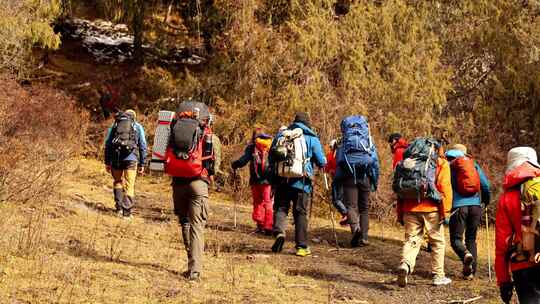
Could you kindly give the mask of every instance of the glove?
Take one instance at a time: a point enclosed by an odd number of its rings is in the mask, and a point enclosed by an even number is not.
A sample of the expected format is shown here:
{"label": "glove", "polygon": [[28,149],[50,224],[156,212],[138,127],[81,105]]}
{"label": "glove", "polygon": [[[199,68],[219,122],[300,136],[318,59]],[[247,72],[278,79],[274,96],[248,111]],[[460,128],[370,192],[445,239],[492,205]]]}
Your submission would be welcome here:
{"label": "glove", "polygon": [[486,194],[481,196],[481,202],[485,207],[485,208],[489,205],[490,201],[490,195]]}
{"label": "glove", "polygon": [[511,282],[504,282],[506,283],[502,283],[499,288],[500,292],[500,296],[502,301],[507,304],[509,304],[511,300],[513,292],[513,283]]}
{"label": "glove", "polygon": [[231,164],[231,168],[234,170],[236,170],[238,167],[236,162],[232,162]]}
{"label": "glove", "polygon": [[450,218],[449,217],[445,217],[443,221],[443,224],[446,226],[448,226],[450,222]]}

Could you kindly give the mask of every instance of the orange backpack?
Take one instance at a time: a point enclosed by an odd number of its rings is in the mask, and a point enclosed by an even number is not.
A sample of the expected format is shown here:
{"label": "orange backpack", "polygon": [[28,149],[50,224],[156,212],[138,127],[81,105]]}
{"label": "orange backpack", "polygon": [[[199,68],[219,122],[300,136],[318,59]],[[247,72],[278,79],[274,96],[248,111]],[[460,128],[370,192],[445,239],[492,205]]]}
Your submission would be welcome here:
{"label": "orange backpack", "polygon": [[465,156],[457,158],[450,163],[451,168],[454,175],[456,184],[455,187],[458,193],[463,196],[472,196],[480,191],[480,177],[475,167],[475,163],[473,159],[469,157]]}

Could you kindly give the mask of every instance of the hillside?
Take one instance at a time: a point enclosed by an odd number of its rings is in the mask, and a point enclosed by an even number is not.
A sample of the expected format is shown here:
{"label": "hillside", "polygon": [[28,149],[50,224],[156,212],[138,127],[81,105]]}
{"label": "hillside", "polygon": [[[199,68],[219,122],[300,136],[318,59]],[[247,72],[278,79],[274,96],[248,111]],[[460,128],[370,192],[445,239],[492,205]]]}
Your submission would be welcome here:
{"label": "hillside", "polygon": [[250,219],[250,208],[245,201],[239,208],[238,228],[233,227],[233,204],[227,195],[212,193],[210,218],[207,228],[207,248],[202,283],[188,283],[182,276],[186,262],[178,226],[171,212],[170,192],[167,178],[144,177],[139,180],[137,205],[134,220],[128,221],[115,217],[109,178],[100,162],[84,159],[70,161],[62,178],[61,191],[50,203],[37,206],[2,205],[0,215],[2,233],[0,240],[0,302],[5,303],[460,303],[455,301],[483,296],[477,303],[497,303],[497,290],[494,284],[487,282],[484,235],[479,236],[481,260],[478,278],[472,282],[460,280],[461,265],[449,247],[446,262],[446,271],[455,282],[449,286],[438,288],[430,286],[430,259],[426,251],[420,254],[418,268],[408,288],[403,290],[395,284],[392,272],[399,260],[402,233],[399,228],[374,222],[370,232],[372,245],[366,248],[348,249],[349,232],[338,227],[339,241],[345,247],[336,252],[329,220],[316,217],[311,224],[313,244],[314,255],[306,259],[293,256],[292,243],[288,242],[283,254],[271,254],[272,238],[252,234],[254,227]]}

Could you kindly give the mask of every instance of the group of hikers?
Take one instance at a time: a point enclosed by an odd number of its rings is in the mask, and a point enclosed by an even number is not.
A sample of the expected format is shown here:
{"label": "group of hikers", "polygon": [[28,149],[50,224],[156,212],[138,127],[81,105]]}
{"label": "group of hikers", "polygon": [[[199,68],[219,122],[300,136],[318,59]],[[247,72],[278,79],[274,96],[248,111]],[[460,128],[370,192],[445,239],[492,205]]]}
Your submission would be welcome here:
{"label": "group of hikers", "polygon": [[[292,207],[296,256],[303,257],[311,255],[308,239],[308,223],[312,197],[315,166],[332,177],[330,192],[333,205],[341,215],[340,224],[351,228],[350,247],[369,246],[369,194],[377,191],[379,179],[379,157],[366,117],[359,115],[348,116],[341,121],[341,137],[331,141],[325,150],[313,128],[308,113],[298,111],[290,125],[281,127],[274,136],[258,128],[254,130],[250,141],[241,157],[231,163],[231,168],[235,171],[249,164],[250,182],[253,200],[252,218],[256,224],[256,232],[275,238],[271,251],[277,253],[282,251],[286,240],[287,218]],[[447,285],[453,281],[444,274],[445,248],[444,226],[449,225],[451,247],[463,263],[462,275],[465,280],[474,280],[478,261],[476,237],[485,210],[491,199],[490,182],[479,164],[469,153],[465,145],[453,144],[445,151],[442,141],[431,137],[419,137],[409,142],[397,132],[387,138],[392,152],[394,176],[392,182],[398,221],[404,228],[405,234],[400,261],[397,266],[397,285],[405,287],[416,266],[416,260],[425,238],[429,244],[432,262],[433,285]],[[495,268],[501,299],[510,304],[514,288],[521,303],[540,303],[540,239],[537,225],[540,215],[540,168],[535,150],[529,147],[517,147],[509,150],[502,193],[497,207],[496,222],[496,253]],[[212,117],[208,108],[203,102],[187,101],[180,104],[168,129],[166,153],[160,156],[165,172],[172,177],[172,192],[174,212],[178,217],[188,260],[187,270],[184,274],[188,280],[199,280],[202,269],[202,258],[204,251],[204,229],[208,219],[209,199],[209,186],[217,169],[214,163],[216,151],[212,144],[216,137],[211,130]],[[105,163],[114,180],[113,187],[116,209],[120,216],[130,218],[134,204],[134,185],[137,172],[142,173],[146,161],[147,147],[143,127],[136,122],[136,113],[132,110],[115,113],[115,121],[109,130],[105,144]]]}

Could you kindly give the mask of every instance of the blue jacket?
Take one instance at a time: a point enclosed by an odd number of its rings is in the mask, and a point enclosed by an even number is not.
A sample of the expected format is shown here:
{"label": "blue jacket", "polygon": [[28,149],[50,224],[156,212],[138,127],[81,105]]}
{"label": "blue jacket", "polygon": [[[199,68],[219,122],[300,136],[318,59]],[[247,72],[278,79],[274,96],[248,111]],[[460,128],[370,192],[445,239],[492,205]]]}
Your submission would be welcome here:
{"label": "blue jacket", "polygon": [[[311,161],[306,164],[305,171],[310,178],[290,178],[288,179],[275,176],[272,181],[273,184],[287,184],[291,187],[304,191],[305,193],[309,193],[313,190],[311,178],[314,172],[313,164],[317,165],[319,168],[323,168],[326,164],[326,160],[321,143],[316,133],[304,124],[299,122],[295,122],[289,126],[289,129],[299,128],[303,130],[305,140],[306,140],[307,151],[306,156]],[[275,165],[270,154],[269,158],[270,166],[274,169]],[[275,146],[276,140],[279,136],[279,133],[274,139],[271,149]]]}
{"label": "blue jacket", "polygon": [[134,150],[133,152],[123,159],[119,160],[114,159],[115,155],[112,146],[112,141],[113,139],[111,135],[112,127],[108,129],[105,141],[105,165],[119,166],[118,162],[127,162],[131,161],[134,162],[138,162],[139,166],[144,166],[146,160],[147,150],[147,145],[144,128],[137,122],[135,122],[135,128],[137,139],[137,143],[138,149]]}
{"label": "blue jacket", "polygon": [[[452,176],[453,201],[452,208],[458,208],[468,206],[480,206],[482,202],[486,205],[489,204],[490,198],[490,182],[478,163],[475,160],[475,167],[479,175],[480,179],[480,192],[476,193],[475,195],[466,197],[459,194],[456,188],[456,180],[453,171]],[[456,158],[465,156],[461,151],[455,150],[450,150],[445,154],[449,158]]]}

